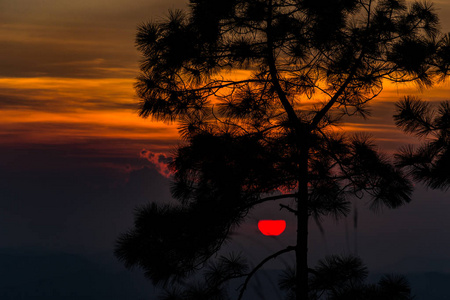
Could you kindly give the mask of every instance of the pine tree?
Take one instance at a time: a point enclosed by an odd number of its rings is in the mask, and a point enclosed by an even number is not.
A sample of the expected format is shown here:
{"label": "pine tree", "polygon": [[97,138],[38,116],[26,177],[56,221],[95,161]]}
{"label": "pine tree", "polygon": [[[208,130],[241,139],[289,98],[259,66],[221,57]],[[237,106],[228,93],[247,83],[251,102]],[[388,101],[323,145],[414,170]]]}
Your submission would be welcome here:
{"label": "pine tree", "polygon": [[441,102],[437,109],[433,109],[429,103],[413,97],[406,97],[396,105],[396,113],[394,116],[397,126],[407,133],[413,134],[425,141],[418,147],[408,146],[402,147],[400,151],[396,156],[396,162],[398,167],[406,169],[411,176],[416,180],[424,183],[429,187],[433,189],[443,189],[447,190],[450,186],[450,101]]}
{"label": "pine tree", "polygon": [[[180,202],[178,206],[151,204],[137,211],[134,229],[120,236],[115,253],[128,267],[140,266],[154,283],[171,283],[184,279],[204,267],[208,274],[206,288],[168,294],[167,299],[222,299],[226,297],[225,284],[230,278],[242,278],[241,298],[253,275],[266,261],[289,252],[295,252],[295,296],[297,300],[307,299],[311,291],[308,263],[308,224],[311,217],[318,220],[326,216],[343,217],[349,213],[351,198],[370,197],[370,209],[395,208],[411,201],[412,184],[385,154],[381,153],[369,137],[337,133],[333,128],[348,116],[369,117],[368,103],[379,95],[385,82],[414,82],[423,87],[430,87],[436,81],[446,77],[449,69],[449,40],[438,31],[438,19],[431,4],[415,2],[408,6],[402,0],[191,0],[189,11],[172,11],[166,21],[142,24],[139,28],[136,43],[143,56],[136,89],[141,101],[140,116],[178,124],[182,143],[176,151],[171,166],[173,173],[172,196]],[[281,206],[297,216],[297,245],[289,245],[265,259],[252,270],[247,270],[241,257],[223,257],[214,264],[210,259],[220,249],[232,230],[238,227],[251,209],[260,204],[293,198],[296,206]]]}

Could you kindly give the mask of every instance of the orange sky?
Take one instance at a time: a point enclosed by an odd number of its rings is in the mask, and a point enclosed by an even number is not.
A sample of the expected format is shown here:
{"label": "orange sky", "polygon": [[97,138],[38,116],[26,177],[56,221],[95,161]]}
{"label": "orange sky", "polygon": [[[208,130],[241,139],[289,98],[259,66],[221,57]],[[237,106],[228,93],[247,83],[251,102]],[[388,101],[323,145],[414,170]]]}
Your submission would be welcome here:
{"label": "orange sky", "polygon": [[[138,101],[133,88],[134,79],[138,73],[139,54],[134,48],[134,37],[137,24],[166,14],[168,8],[183,8],[184,0],[149,0],[145,1],[105,0],[88,1],[50,0],[37,1],[27,0],[3,0],[0,4],[0,67],[0,136],[2,145],[22,147],[39,144],[87,144],[91,147],[110,150],[122,155],[137,156],[143,148],[158,152],[166,152],[177,143],[176,127],[141,119],[136,114]],[[407,142],[412,140],[395,128],[392,121],[393,102],[408,94],[418,94],[426,100],[435,101],[446,99],[450,89],[447,84],[420,94],[414,86],[387,86],[381,95],[372,103],[374,114],[370,120],[355,119],[343,129],[354,131],[364,131],[372,133],[389,149],[394,149],[396,141]],[[438,12],[443,20],[443,30],[450,28],[445,16],[450,15],[450,4],[445,1],[435,1]]]}

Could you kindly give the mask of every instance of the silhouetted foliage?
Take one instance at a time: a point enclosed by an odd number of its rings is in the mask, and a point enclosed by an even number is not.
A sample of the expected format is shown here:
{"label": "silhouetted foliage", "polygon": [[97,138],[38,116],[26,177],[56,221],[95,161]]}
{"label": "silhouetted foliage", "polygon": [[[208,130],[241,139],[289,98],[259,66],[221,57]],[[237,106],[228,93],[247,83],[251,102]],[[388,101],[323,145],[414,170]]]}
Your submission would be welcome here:
{"label": "silhouetted foliage", "polygon": [[[351,198],[370,197],[370,209],[396,208],[410,201],[412,185],[386,155],[380,152],[368,136],[350,136],[336,133],[333,128],[347,116],[358,115],[365,118],[371,115],[366,105],[381,92],[384,80],[395,82],[415,82],[426,88],[447,76],[450,63],[449,38],[439,34],[437,17],[430,4],[417,2],[410,5],[398,0],[334,0],[190,0],[190,10],[171,12],[167,20],[143,24],[139,27],[136,43],[143,56],[136,90],[141,99],[140,116],[178,124],[183,142],[176,151],[171,168],[173,172],[172,196],[180,202],[178,206],[158,206],[154,204],[137,210],[135,227],[119,238],[115,253],[128,267],[140,266],[155,283],[183,280],[208,264],[227,238],[231,230],[238,227],[250,209],[261,203],[290,198],[295,200],[296,207],[281,206],[297,216],[297,244],[280,250],[261,262],[250,272],[233,274],[245,278],[240,298],[254,273],[268,260],[289,252],[295,252],[296,264],[295,269],[296,299],[307,299],[309,291],[307,257],[308,219],[312,217],[319,221],[324,216],[343,217],[349,213]],[[222,293],[221,289],[209,289],[216,296]],[[166,299],[178,299],[173,292]]]}
{"label": "silhouetted foliage", "polygon": [[394,116],[397,125],[405,132],[417,135],[420,139],[427,139],[418,147],[408,146],[402,148],[396,156],[398,166],[407,169],[414,179],[423,182],[428,186],[434,189],[449,189],[450,183],[450,101],[442,102],[437,109],[432,109],[429,103],[423,101],[417,98],[409,97],[405,97],[403,100],[397,103],[397,110]]}
{"label": "silhouetted foliage", "polygon": [[[386,299],[399,300],[408,300],[412,299],[410,286],[406,278],[400,275],[391,274],[383,275],[380,279],[377,284],[367,283],[368,270],[359,257],[351,256],[342,256],[332,255],[320,260],[315,268],[310,270],[309,287],[310,285],[309,299],[352,300],[382,300]],[[279,283],[279,287],[287,292],[287,300],[295,299],[295,292],[296,286],[294,269],[289,269],[282,274]]]}

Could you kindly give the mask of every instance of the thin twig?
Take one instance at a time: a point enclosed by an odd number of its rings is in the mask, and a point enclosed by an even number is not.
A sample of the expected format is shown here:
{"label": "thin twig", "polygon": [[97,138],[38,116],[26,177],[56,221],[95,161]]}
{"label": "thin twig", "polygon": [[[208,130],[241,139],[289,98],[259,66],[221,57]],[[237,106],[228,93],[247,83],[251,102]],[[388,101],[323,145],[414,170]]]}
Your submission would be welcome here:
{"label": "thin twig", "polygon": [[280,200],[280,199],[293,198],[297,197],[299,195],[296,193],[294,194],[285,194],[274,196],[263,198],[256,201],[250,203],[248,206],[249,207],[262,203],[269,201]]}
{"label": "thin twig", "polygon": [[298,211],[288,206],[283,204],[279,204],[280,206],[280,210],[284,208],[285,209],[289,211],[290,212],[294,213],[296,216],[298,213]]}
{"label": "thin twig", "polygon": [[241,300],[249,282],[253,275],[266,263],[270,260],[273,259],[282,254],[295,250],[297,248],[294,246],[288,246],[288,247],[273,254],[267,257],[260,262],[248,275],[240,290],[240,294],[239,295],[238,300]]}

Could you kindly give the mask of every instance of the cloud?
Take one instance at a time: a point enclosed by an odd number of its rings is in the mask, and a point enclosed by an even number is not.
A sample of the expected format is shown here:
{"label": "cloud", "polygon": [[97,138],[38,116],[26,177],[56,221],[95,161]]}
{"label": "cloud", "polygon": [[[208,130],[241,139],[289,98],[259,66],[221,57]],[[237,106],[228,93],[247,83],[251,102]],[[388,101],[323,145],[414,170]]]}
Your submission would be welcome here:
{"label": "cloud", "polygon": [[126,110],[136,112],[138,104],[133,87],[134,79],[124,78],[92,79],[52,78],[47,77],[33,78],[9,78],[0,78],[0,109],[28,108],[41,111],[60,112],[72,112],[75,110]]}
{"label": "cloud", "polygon": [[[136,77],[138,70],[138,63],[139,57],[137,53],[134,49],[134,38],[132,32],[127,40],[118,40],[114,42],[102,42],[102,40],[87,42],[76,40],[72,42],[68,41],[63,43],[61,41],[61,37],[55,41],[41,41],[43,40],[29,41],[25,37],[20,41],[5,41],[0,39],[0,53],[1,57],[9,57],[0,61],[0,77],[41,77],[45,76],[49,77],[80,78],[132,78]],[[123,45],[129,45],[125,48]],[[2,32],[0,29],[0,36]]]}
{"label": "cloud", "polygon": [[[0,134],[3,138],[0,144],[11,143],[25,144],[29,143],[58,144],[83,143],[87,141],[92,144],[96,143],[91,139],[97,139],[97,147],[103,148],[102,144],[112,142],[115,148],[125,148],[125,145],[137,153],[144,147],[159,148],[175,144],[178,138],[178,132],[175,125],[168,125],[161,122],[152,122],[137,115],[138,100],[135,98],[132,86],[134,80],[128,79],[85,79],[45,78],[0,78],[0,113],[2,117],[0,121]],[[127,141],[123,146],[116,144],[120,141]]]}
{"label": "cloud", "polygon": [[142,149],[140,153],[141,158],[145,158],[147,160],[152,163],[152,164],[161,175],[167,178],[170,178],[173,173],[170,169],[169,165],[173,160],[173,158],[164,153],[155,153],[146,149]]}
{"label": "cloud", "polygon": [[5,0],[0,2],[0,56],[7,59],[0,59],[0,77],[32,77],[37,76],[83,78],[101,78],[122,77],[135,78],[138,68],[139,55],[134,45],[137,24],[151,19],[164,13],[170,7],[186,7],[185,1],[174,0],[169,3],[165,1],[135,1],[131,2],[122,0],[110,1],[69,1],[65,0],[55,1]]}

